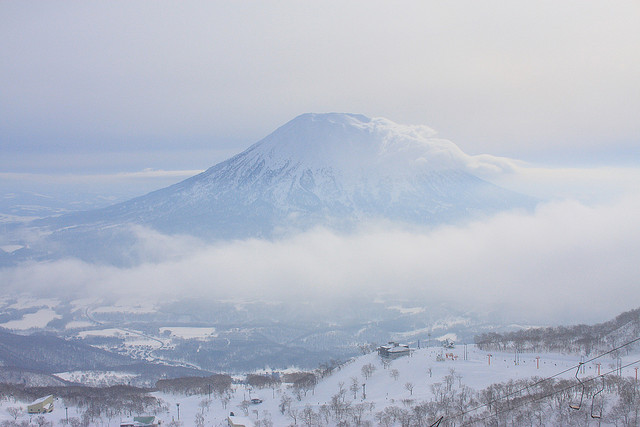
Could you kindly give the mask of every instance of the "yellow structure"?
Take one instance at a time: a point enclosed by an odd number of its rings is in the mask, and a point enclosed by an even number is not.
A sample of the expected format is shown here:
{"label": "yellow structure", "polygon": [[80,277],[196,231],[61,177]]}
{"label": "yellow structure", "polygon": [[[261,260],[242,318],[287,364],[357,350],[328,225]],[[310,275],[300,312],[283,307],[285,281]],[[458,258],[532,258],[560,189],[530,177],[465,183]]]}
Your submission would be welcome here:
{"label": "yellow structure", "polygon": [[48,395],[33,402],[27,406],[27,412],[30,414],[39,414],[48,413],[52,412],[54,407],[53,402],[54,398],[53,395]]}

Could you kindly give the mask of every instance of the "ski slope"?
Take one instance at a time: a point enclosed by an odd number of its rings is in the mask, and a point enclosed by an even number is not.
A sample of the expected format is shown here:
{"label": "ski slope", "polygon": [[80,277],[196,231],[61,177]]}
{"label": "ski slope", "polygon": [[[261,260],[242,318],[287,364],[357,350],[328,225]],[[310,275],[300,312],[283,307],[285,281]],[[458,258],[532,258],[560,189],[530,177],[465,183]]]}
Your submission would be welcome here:
{"label": "ski slope", "polygon": [[[533,377],[544,378],[552,377],[575,381],[576,367],[583,360],[587,360],[578,376],[582,378],[597,376],[599,367],[601,374],[614,375],[614,368],[619,362],[622,367],[621,376],[635,378],[640,353],[632,350],[619,359],[612,358],[611,354],[589,361],[594,355],[588,357],[572,354],[547,353],[537,354],[532,353],[490,352],[478,350],[473,344],[449,349],[436,347],[415,349],[410,356],[405,356],[392,361],[386,366],[375,352],[352,359],[328,376],[319,380],[316,387],[298,400],[291,385],[284,384],[274,389],[269,388],[254,390],[242,383],[235,383],[226,408],[221,399],[215,397],[207,404],[208,395],[183,396],[157,392],[151,394],[165,402],[168,410],[156,415],[165,423],[178,422],[178,404],[182,426],[195,426],[196,414],[201,414],[206,426],[226,426],[226,419],[231,411],[240,416],[247,416],[260,425],[284,426],[293,425],[295,416],[297,425],[305,425],[301,417],[306,407],[318,412],[323,405],[329,406],[342,387],[344,401],[356,405],[361,403],[374,404],[363,412],[362,419],[371,423],[362,425],[379,425],[375,415],[390,406],[407,407],[435,399],[433,385],[445,384],[448,378],[452,383],[451,388],[460,390],[466,386],[478,391],[486,388],[492,384]],[[56,425],[65,417],[65,403],[57,399],[53,413],[44,416]],[[19,405],[26,409],[27,402],[19,403],[3,400],[0,409],[0,421],[12,419],[7,412],[8,407]],[[291,410],[282,415],[279,407],[283,396],[291,396]],[[362,367],[369,364],[376,367],[369,379],[364,379]],[[263,402],[259,404],[247,404],[244,411],[242,402],[258,396]],[[588,421],[590,400],[579,411]],[[119,419],[105,420],[100,425],[119,425]],[[580,387],[573,387],[571,393],[575,401],[580,395]],[[68,408],[69,414],[79,414],[78,408]],[[358,385],[357,391],[350,389],[355,380]],[[483,405],[477,405],[480,412],[486,409]],[[395,379],[392,373],[395,369],[397,373]],[[336,425],[330,422],[320,425]],[[566,412],[571,413],[567,403]],[[363,387],[367,393],[363,397]],[[22,419],[28,417],[23,412]]]}

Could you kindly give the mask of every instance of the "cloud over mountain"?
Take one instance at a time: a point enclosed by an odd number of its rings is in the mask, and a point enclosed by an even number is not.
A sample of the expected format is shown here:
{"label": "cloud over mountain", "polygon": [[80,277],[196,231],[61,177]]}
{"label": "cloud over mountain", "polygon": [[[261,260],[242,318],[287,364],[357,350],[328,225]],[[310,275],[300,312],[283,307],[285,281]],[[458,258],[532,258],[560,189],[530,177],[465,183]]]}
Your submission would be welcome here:
{"label": "cloud over mountain", "polygon": [[437,138],[433,130],[425,126],[400,125],[383,118],[371,118],[354,114],[328,113],[324,114],[304,114],[287,123],[243,152],[187,180],[138,198],[103,209],[48,219],[38,223],[52,232],[50,239],[70,255],[88,259],[94,241],[102,240],[131,242],[124,225],[141,225],[166,233],[190,234],[211,239],[232,239],[252,237],[275,237],[322,226],[338,230],[352,230],[362,221],[387,221],[418,225],[432,225],[470,219],[509,209],[534,207],[534,199],[506,190],[477,177],[473,172],[509,169],[508,160],[484,156],[472,157],[465,154],[452,142]]}

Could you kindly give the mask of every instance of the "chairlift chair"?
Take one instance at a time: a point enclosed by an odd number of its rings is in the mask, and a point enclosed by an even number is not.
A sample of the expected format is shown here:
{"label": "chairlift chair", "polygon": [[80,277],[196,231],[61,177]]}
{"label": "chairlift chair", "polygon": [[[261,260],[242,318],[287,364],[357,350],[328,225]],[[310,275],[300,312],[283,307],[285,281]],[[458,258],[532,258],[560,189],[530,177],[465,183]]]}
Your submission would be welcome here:
{"label": "chairlift chair", "polygon": [[602,381],[602,385],[600,389],[592,396],[591,411],[591,417],[595,419],[600,419],[602,416],[603,405],[600,405],[598,413],[594,413],[594,409],[595,399],[597,395],[601,393],[604,389],[605,387],[605,383],[604,376],[601,376]]}
{"label": "chairlift chair", "polygon": [[569,406],[571,409],[578,410],[580,409],[582,404],[585,392],[585,384],[578,378],[578,374],[584,362],[580,362],[578,366],[578,368],[575,375],[576,380],[579,382],[582,387],[581,395],[580,400],[578,404],[570,404]]}

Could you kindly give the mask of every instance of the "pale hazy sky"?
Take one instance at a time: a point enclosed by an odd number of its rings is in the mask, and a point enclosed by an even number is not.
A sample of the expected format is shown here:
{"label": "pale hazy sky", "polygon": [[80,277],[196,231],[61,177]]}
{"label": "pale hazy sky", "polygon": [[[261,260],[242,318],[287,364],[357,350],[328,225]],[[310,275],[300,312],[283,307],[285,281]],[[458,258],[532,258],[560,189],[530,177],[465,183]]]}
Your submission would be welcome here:
{"label": "pale hazy sky", "polygon": [[0,3],[0,170],[4,172],[91,173],[134,171],[150,168],[201,170],[242,150],[301,113],[336,111],[386,117],[401,124],[427,124],[471,154],[486,153],[554,164],[638,164],[640,154],[640,2],[636,1],[380,1],[206,1],[154,2],[4,1]]}

